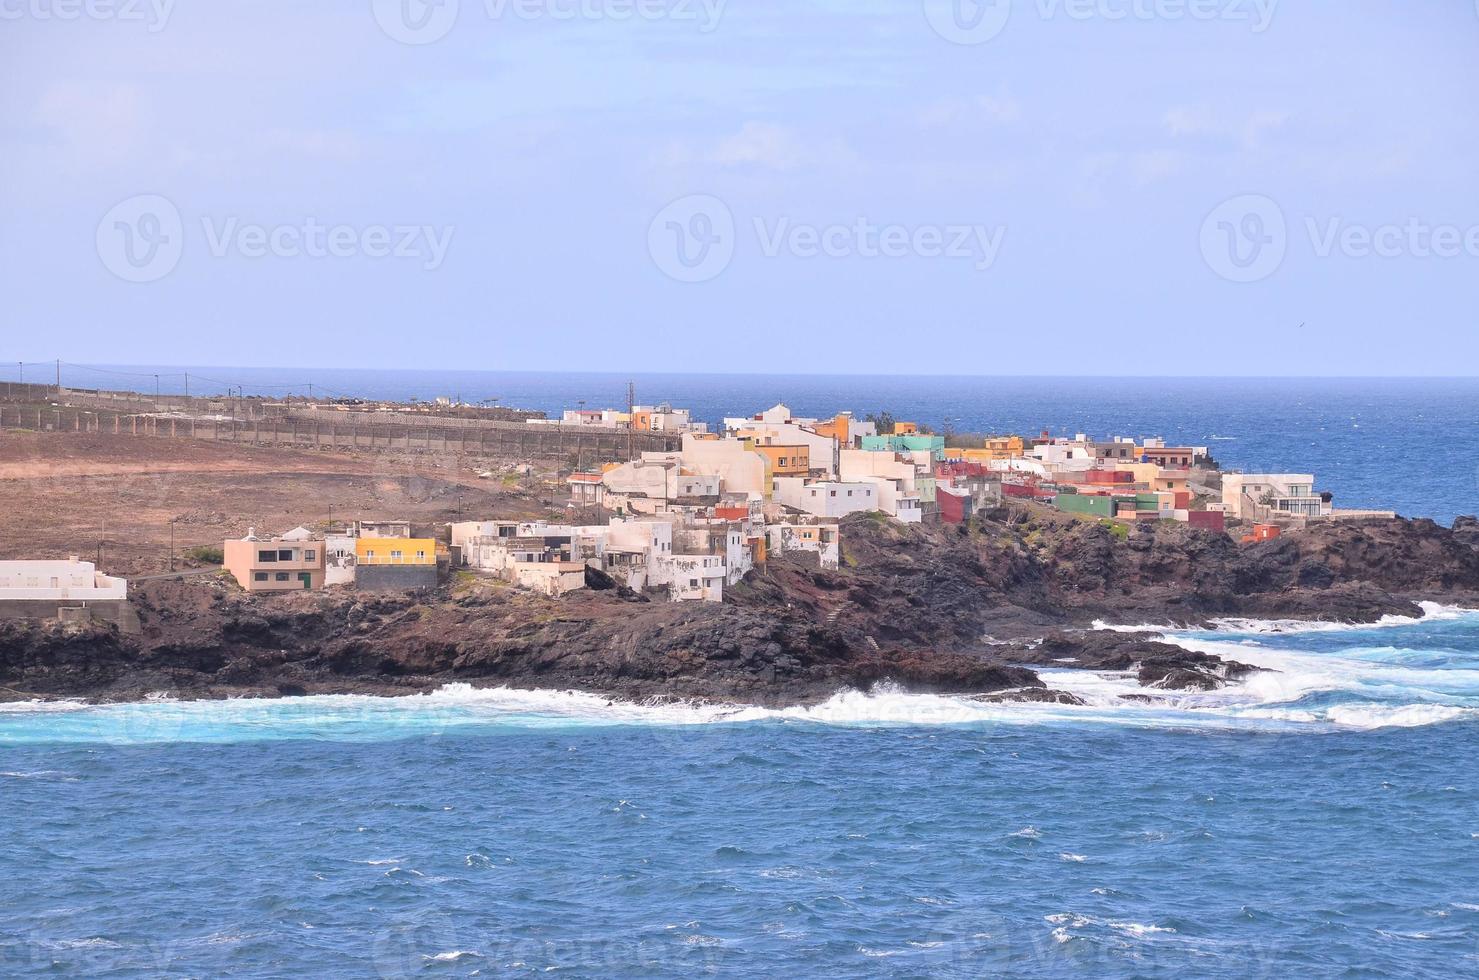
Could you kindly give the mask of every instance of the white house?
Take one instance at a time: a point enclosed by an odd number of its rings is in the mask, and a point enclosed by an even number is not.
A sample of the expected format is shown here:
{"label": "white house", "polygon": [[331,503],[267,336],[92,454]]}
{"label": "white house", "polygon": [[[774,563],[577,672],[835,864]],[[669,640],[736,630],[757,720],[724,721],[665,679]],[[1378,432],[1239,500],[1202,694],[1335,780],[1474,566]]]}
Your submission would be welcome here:
{"label": "white house", "polygon": [[765,457],[736,440],[699,439],[690,434],[684,434],[680,456],[684,468],[692,474],[718,476],[721,481],[722,493],[764,493],[766,489],[766,473],[767,463]]}
{"label": "white house", "polygon": [[1313,517],[1330,516],[1332,509],[1331,504],[1314,491],[1315,477],[1311,474],[1231,474],[1224,474],[1222,484],[1223,502],[1229,516],[1241,519],[1263,519],[1271,517]]}
{"label": "white house", "polygon": [[840,454],[840,475],[845,480],[855,480],[873,484],[877,499],[877,509],[904,523],[919,523],[923,522],[924,504],[921,491],[921,480],[926,481],[926,486],[933,486],[928,463],[916,459],[913,454],[902,456],[891,451],[875,450],[842,450]]}
{"label": "white house", "polygon": [[101,574],[93,562],[82,561],[75,556],[65,560],[24,560],[0,561],[0,601],[15,600],[113,601],[126,599],[127,584],[125,579]]}
{"label": "white house", "polygon": [[700,601],[721,602],[726,578],[726,568],[723,556],[713,555],[672,555],[669,561],[671,568],[671,596],[676,601]]}
{"label": "white house", "polygon": [[326,558],[324,585],[354,584],[356,577],[356,547],[353,527],[345,531],[325,533],[324,546]]}
{"label": "white house", "polygon": [[854,513],[881,510],[876,485],[866,481],[808,481],[800,477],[786,477],[774,479],[776,502],[795,510],[821,517],[838,518]]}
{"label": "white house", "polygon": [[840,562],[840,527],[834,523],[794,521],[767,524],[765,528],[768,548],[772,554],[781,555],[795,551],[817,553],[820,567],[824,569],[838,569]]}

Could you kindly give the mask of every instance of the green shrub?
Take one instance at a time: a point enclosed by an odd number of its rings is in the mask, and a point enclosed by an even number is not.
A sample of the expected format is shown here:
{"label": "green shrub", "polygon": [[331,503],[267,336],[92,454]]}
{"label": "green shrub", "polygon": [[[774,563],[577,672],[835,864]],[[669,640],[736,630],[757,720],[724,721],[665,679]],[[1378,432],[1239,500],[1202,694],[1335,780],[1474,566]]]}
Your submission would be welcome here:
{"label": "green shrub", "polygon": [[186,553],[186,557],[207,564],[221,565],[224,561],[222,547],[206,545],[190,548]]}

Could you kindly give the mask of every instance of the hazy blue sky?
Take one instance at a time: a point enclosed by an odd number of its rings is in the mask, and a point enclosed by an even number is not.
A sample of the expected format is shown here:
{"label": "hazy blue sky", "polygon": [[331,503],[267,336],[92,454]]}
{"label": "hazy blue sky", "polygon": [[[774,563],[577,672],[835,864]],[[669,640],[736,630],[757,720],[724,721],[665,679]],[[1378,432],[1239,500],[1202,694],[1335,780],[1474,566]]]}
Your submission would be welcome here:
{"label": "hazy blue sky", "polygon": [[306,366],[609,370],[1101,374],[1475,374],[1479,358],[1479,11],[1474,0],[1022,0],[998,7],[915,0],[482,0],[321,2],[117,0],[77,11],[64,0],[0,0],[1,359]]}

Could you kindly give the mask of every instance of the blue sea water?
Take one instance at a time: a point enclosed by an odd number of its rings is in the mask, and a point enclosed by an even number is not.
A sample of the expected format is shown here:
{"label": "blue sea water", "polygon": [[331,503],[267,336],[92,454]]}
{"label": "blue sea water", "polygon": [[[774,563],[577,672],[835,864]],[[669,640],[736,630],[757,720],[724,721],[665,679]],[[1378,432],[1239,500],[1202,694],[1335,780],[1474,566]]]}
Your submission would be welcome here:
{"label": "blue sea water", "polygon": [[[1341,508],[1393,509],[1407,517],[1429,517],[1446,524],[1458,515],[1479,512],[1479,379],[949,377],[675,374],[634,375],[477,371],[421,371],[153,366],[62,366],[63,385],[153,389],[157,374],[162,393],[183,391],[187,372],[191,393],[220,393],[237,384],[249,395],[273,396],[313,394],[393,399],[452,397],[544,411],[555,417],[566,408],[624,408],[630,379],[640,403],[668,403],[693,409],[697,418],[715,423],[727,416],[752,414],[783,401],[800,416],[824,417],[843,409],[865,415],[885,409],[896,417],[963,432],[1160,436],[1174,443],[1207,446],[1225,467],[1250,472],[1312,472]],[[17,368],[0,365],[0,378],[15,378]],[[41,366],[32,366],[25,377],[43,381]]]}
{"label": "blue sea water", "polygon": [[[1051,683],[1081,695],[1086,706],[1002,705],[889,691],[843,692],[822,706],[781,712],[713,707],[612,705],[587,695],[450,689],[401,700],[347,697],[192,704],[0,705],[0,976],[510,976],[1245,977],[1479,976],[1479,615],[1433,607],[1427,619],[1352,630],[1245,622],[1173,637],[1179,643],[1268,668],[1223,691],[1124,699],[1143,692],[1130,676],[1049,670]],[[711,422],[785,401],[799,414],[880,411],[962,431],[1148,434],[1208,446],[1227,467],[1314,472],[1342,507],[1387,507],[1444,521],[1479,508],[1479,380],[867,378],[860,377],[637,376],[638,400],[686,405]],[[452,396],[541,409],[624,405],[626,376],[190,368],[192,392],[244,383],[248,393],[318,392],[393,398]],[[163,392],[183,387],[178,368],[65,369],[64,384],[123,385],[158,371]]]}
{"label": "blue sea water", "polygon": [[427,697],[0,707],[0,975],[365,977],[370,976],[1322,977],[1479,976],[1479,615],[1432,606],[1426,619],[1351,630],[1241,621],[1172,638],[1269,669],[1228,690],[1124,701],[1139,689],[1128,675],[1053,673],[1088,706],[1002,705],[884,690],[790,711],[612,704],[577,694],[447,689]]}

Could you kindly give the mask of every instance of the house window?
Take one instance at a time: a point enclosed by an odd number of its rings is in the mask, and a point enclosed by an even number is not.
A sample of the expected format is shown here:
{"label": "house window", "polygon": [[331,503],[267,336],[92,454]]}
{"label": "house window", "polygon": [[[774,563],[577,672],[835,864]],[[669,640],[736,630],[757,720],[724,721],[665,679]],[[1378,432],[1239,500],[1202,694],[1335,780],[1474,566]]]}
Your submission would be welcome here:
{"label": "house window", "polygon": [[263,550],[258,552],[258,561],[262,563],[271,563],[277,561],[277,550]]}
{"label": "house window", "polygon": [[419,560],[424,560],[426,556],[425,550],[418,550],[416,553],[416,558]]}
{"label": "house window", "polygon": [[316,561],[316,550],[312,549],[307,549],[304,553],[305,560],[310,561]]}
{"label": "house window", "polygon": [[367,548],[366,552],[366,556],[367,560],[373,560],[375,557],[375,551]]}
{"label": "house window", "polygon": [[286,572],[275,572],[275,580],[279,582],[286,582],[290,580],[290,574]]}
{"label": "house window", "polygon": [[833,490],[831,491],[830,492],[830,497],[836,497],[837,495],[837,491]]}
{"label": "house window", "polygon": [[284,562],[290,562],[294,560],[294,551],[287,549],[278,551],[278,560]]}
{"label": "house window", "polygon": [[403,553],[399,550],[392,550],[390,556],[392,560],[399,560],[403,557]]}
{"label": "house window", "polygon": [[256,572],[253,576],[254,581],[261,582],[267,582],[269,577],[267,572]]}
{"label": "house window", "polygon": [[690,588],[697,588],[699,585],[699,579],[690,579]]}

